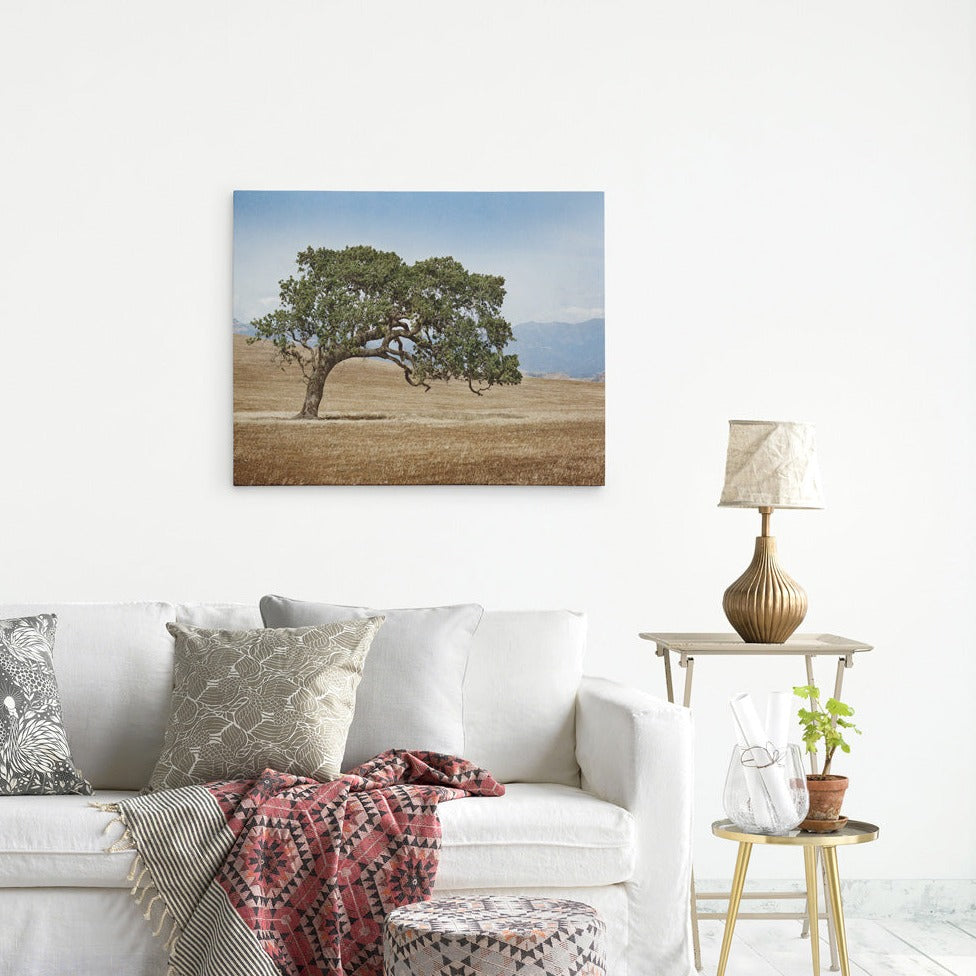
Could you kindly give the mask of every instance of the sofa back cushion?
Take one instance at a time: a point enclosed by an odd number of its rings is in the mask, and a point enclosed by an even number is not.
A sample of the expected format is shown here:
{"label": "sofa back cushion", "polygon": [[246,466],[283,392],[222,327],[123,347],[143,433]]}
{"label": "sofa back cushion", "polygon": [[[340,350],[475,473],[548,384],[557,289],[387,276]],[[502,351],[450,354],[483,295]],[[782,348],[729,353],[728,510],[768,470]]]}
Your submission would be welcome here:
{"label": "sofa back cushion", "polygon": [[575,710],[586,643],[586,620],[584,614],[563,610],[549,611],[489,611],[484,614],[472,645],[464,687],[465,758],[488,769],[499,782],[557,783],[569,786],[579,786],[579,770],[575,755]]}
{"label": "sofa back cushion", "polygon": [[258,604],[212,603],[177,603],[175,607],[175,622],[183,626],[209,629],[243,631],[264,627]]}
{"label": "sofa back cushion", "polygon": [[58,617],[53,655],[65,728],[75,763],[96,789],[140,789],[146,785],[161,748],[172,686],[173,638],[166,632],[166,623],[174,620],[175,608],[169,603],[150,602],[142,603],[80,604],[61,603],[0,605],[0,619],[52,613]]}
{"label": "sofa back cushion", "polygon": [[[579,771],[575,756],[575,702],[581,678],[586,639],[586,615],[563,610],[551,611],[485,611],[472,640],[463,687],[464,757],[487,768],[501,782],[546,782],[574,786],[579,785]],[[189,626],[244,630],[262,625],[257,606],[229,604],[177,604],[176,621]],[[357,710],[370,692],[364,680],[358,691]]]}

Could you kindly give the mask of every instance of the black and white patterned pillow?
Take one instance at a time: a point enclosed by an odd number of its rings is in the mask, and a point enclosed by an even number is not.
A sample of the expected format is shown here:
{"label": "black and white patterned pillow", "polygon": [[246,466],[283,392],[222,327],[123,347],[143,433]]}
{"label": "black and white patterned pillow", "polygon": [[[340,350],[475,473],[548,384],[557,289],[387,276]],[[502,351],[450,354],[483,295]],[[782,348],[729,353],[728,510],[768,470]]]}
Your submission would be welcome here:
{"label": "black and white patterned pillow", "polygon": [[53,650],[57,619],[52,613],[38,616],[0,620],[0,795],[43,794],[92,794],[92,787],[74,767],[63,724],[60,698],[53,665]]}

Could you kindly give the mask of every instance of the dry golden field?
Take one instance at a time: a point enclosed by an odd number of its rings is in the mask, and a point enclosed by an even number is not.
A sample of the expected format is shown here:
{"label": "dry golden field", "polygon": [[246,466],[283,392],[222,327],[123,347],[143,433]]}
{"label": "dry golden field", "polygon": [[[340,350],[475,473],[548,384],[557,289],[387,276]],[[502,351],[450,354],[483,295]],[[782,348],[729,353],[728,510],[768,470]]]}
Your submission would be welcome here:
{"label": "dry golden field", "polygon": [[438,383],[429,393],[409,386],[396,366],[373,360],[350,360],[335,367],[326,384],[319,420],[292,420],[303,402],[304,382],[296,367],[283,371],[271,361],[270,347],[263,341],[249,346],[243,337],[234,335],[234,484],[239,485],[417,484],[601,485],[604,479],[604,384],[574,380],[525,378],[520,386],[492,388],[479,398],[462,382]]}

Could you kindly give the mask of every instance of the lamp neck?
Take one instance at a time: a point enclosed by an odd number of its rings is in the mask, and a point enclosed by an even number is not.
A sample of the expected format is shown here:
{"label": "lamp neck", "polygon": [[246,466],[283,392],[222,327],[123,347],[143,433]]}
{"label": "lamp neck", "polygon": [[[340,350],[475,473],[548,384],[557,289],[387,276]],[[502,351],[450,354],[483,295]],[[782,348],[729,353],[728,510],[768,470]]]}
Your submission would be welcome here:
{"label": "lamp neck", "polygon": [[770,536],[769,527],[770,519],[773,509],[770,507],[760,507],[759,511],[761,515],[761,536],[765,538]]}

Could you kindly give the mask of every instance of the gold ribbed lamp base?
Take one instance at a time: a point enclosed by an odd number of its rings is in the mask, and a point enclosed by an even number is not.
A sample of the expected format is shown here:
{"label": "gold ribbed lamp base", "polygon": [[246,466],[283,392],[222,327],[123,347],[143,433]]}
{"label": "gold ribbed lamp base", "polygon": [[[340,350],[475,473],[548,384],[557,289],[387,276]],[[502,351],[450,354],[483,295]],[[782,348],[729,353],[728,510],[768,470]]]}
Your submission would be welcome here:
{"label": "gold ribbed lamp base", "polygon": [[806,592],[780,566],[777,556],[775,538],[764,535],[757,538],[753,560],[748,568],[724,593],[723,608],[729,621],[736,632],[746,643],[784,643],[803,621],[808,607]]}

